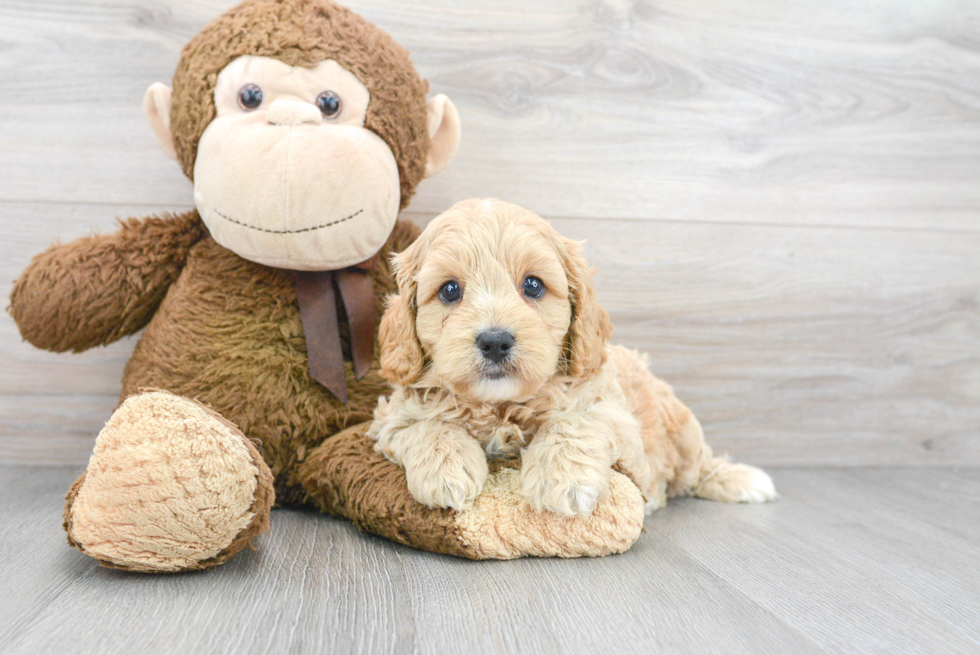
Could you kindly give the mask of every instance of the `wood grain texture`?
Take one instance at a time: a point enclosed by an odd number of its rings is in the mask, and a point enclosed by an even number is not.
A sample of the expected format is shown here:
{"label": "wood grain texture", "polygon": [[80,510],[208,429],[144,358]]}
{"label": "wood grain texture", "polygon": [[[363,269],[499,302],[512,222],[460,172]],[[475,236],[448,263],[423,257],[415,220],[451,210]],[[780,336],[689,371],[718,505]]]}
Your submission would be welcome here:
{"label": "wood grain texture", "polygon": [[[829,0],[723,2],[454,0],[352,0],[348,3],[408,47],[433,90],[453,97],[463,119],[463,144],[453,166],[421,186],[408,215],[421,223],[465,196],[499,196],[538,211],[571,237],[588,239],[601,299],[614,317],[617,341],[650,352],[653,367],[695,409],[717,449],[762,464],[917,465],[980,464],[980,140],[980,4],[945,0],[920,3]],[[144,0],[7,0],[0,5],[0,283],[6,290],[33,255],[53,241],[112,228],[114,218],[190,208],[191,185],[156,146],[140,112],[142,94],[151,81],[169,79],[183,43],[232,1]],[[0,461],[81,464],[116,401],[121,373],[134,339],[78,355],[43,354],[22,343],[9,315],[0,316]]]}
{"label": "wood grain texture", "polygon": [[[458,160],[445,173],[423,184],[413,206],[418,211],[439,212],[456,200],[477,196],[500,196],[550,216],[639,218],[789,224],[876,225],[978,231],[980,146],[980,5],[952,0],[895,3],[882,0],[805,0],[791,3],[757,0],[739,2],[507,0],[398,2],[391,0],[351,0],[347,4],[384,28],[409,50],[433,89],[455,99],[465,128]],[[191,191],[175,165],[158,152],[140,112],[142,94],[152,81],[170,79],[183,42],[233,1],[80,0],[76,2],[6,0],[0,8],[0,83],[6,91],[0,104],[0,200],[188,204]]]}
{"label": "wood grain texture", "polygon": [[[587,256],[599,269],[594,281],[616,327],[614,341],[650,353],[652,371],[674,385],[680,397],[696,411],[715,449],[758,464],[937,465],[980,462],[980,261],[980,235],[937,232],[697,224],[647,221],[554,219],[554,226],[572,238],[587,239]],[[80,355],[52,355],[20,342],[10,317],[0,317],[0,458],[5,461],[83,463],[93,440],[116,402],[122,369],[133,347],[134,338]],[[112,226],[106,207],[23,203],[17,220],[26,223],[32,214],[42,214],[69,234],[78,233],[77,223]],[[0,265],[0,274],[12,277],[43,244],[26,233]],[[414,215],[423,224],[429,216]]]}
{"label": "wood grain texture", "polygon": [[7,654],[50,652],[228,653],[329,652],[360,653],[626,653],[975,653],[980,646],[980,575],[974,565],[980,553],[980,472],[976,469],[773,469],[782,498],[769,506],[734,506],[695,500],[678,500],[646,520],[647,531],[628,554],[594,560],[525,560],[509,562],[474,562],[415,551],[357,532],[348,523],[305,512],[274,511],[271,534],[259,539],[256,549],[211,572],[166,576],[133,575],[104,569],[65,545],[59,526],[62,493],[77,472],[69,468],[0,467],[0,556],[0,640]]}

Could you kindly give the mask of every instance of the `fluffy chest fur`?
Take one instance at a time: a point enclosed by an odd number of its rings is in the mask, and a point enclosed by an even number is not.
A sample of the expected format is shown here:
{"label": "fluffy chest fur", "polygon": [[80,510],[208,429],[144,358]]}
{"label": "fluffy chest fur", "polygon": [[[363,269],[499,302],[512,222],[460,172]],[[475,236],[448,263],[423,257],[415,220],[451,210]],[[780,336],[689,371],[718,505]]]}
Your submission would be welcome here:
{"label": "fluffy chest fur", "polygon": [[375,413],[375,424],[371,431],[375,436],[382,430],[397,429],[419,421],[433,418],[458,426],[479,443],[489,458],[513,457],[532,442],[541,426],[567,412],[608,399],[613,399],[625,408],[626,400],[615,376],[614,366],[611,361],[599,379],[585,380],[556,376],[543,385],[533,396],[497,404],[468,401],[443,388],[435,387],[397,387],[389,398],[382,398]]}

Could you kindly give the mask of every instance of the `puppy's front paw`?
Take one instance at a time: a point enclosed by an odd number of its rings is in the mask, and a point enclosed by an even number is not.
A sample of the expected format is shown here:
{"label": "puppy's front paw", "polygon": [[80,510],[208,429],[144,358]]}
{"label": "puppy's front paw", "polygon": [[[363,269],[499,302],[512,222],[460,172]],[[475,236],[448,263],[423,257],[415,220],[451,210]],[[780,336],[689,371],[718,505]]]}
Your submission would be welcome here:
{"label": "puppy's front paw", "polygon": [[532,445],[522,456],[522,486],[523,494],[528,503],[538,511],[550,511],[564,516],[590,515],[599,501],[608,494],[611,468],[603,462],[589,463],[574,460],[548,450],[555,450],[554,446],[544,446],[536,448]]}
{"label": "puppy's front paw", "polygon": [[468,509],[482,490],[488,475],[488,464],[483,451],[475,440],[441,443],[436,447],[414,457],[405,466],[408,489],[416,501],[433,508],[451,508],[458,511]]}

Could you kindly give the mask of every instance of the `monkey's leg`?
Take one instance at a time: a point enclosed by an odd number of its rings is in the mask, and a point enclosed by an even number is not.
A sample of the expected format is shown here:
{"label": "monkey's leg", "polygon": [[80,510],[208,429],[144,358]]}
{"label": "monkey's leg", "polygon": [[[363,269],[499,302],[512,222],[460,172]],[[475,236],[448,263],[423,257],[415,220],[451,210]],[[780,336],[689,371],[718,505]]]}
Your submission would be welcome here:
{"label": "monkey's leg", "polygon": [[623,474],[614,472],[610,481],[610,492],[589,516],[564,517],[550,512],[537,512],[526,503],[522,495],[519,470],[491,462],[490,475],[472,507],[463,511],[429,508],[415,501],[408,490],[404,470],[373,450],[374,443],[365,435],[369,422],[342,431],[310,453],[299,469],[298,475],[310,501],[323,511],[352,520],[358,528],[416,548],[474,559],[509,559],[527,556],[551,556],[566,557],[597,556],[623,552],[635,542],[644,526],[644,501],[638,488]]}
{"label": "monkey's leg", "polygon": [[197,402],[162,391],[149,391],[127,398],[114,413],[98,437],[86,472],[73,484],[66,497],[64,524],[70,544],[99,561],[103,566],[143,572],[171,572],[211,568],[222,563],[249,544],[250,540],[269,529],[269,512],[274,501],[273,478],[257,449],[233,424]]}

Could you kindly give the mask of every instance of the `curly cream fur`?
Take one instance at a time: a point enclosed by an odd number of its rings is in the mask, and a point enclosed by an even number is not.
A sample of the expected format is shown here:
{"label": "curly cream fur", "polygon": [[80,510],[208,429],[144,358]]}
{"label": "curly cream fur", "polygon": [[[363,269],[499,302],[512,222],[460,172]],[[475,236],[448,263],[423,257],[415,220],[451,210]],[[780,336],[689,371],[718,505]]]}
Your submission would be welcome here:
{"label": "curly cream fur", "polygon": [[[531,507],[569,516],[589,514],[608,493],[614,465],[635,481],[651,510],[662,507],[669,496],[690,495],[730,502],[761,502],[776,497],[772,481],[763,471],[714,457],[693,414],[674,395],[670,387],[650,374],[643,354],[608,344],[612,326],[597,300],[579,244],[560,237],[540,216],[505,202],[474,200],[459,203],[432,222],[415,244],[395,259],[400,293],[384,317],[382,333],[383,373],[396,385],[390,397],[380,399],[369,435],[376,440],[376,450],[405,468],[409,489],[417,500],[432,507],[470,508],[487,478],[487,457],[522,456],[521,489]],[[504,328],[515,335],[515,344],[504,368],[489,368],[475,344],[476,335],[489,328]],[[530,274],[542,279],[548,291],[538,300],[522,296],[523,279]],[[437,290],[448,280],[456,280],[463,290],[462,299],[452,304],[440,301]]]}

